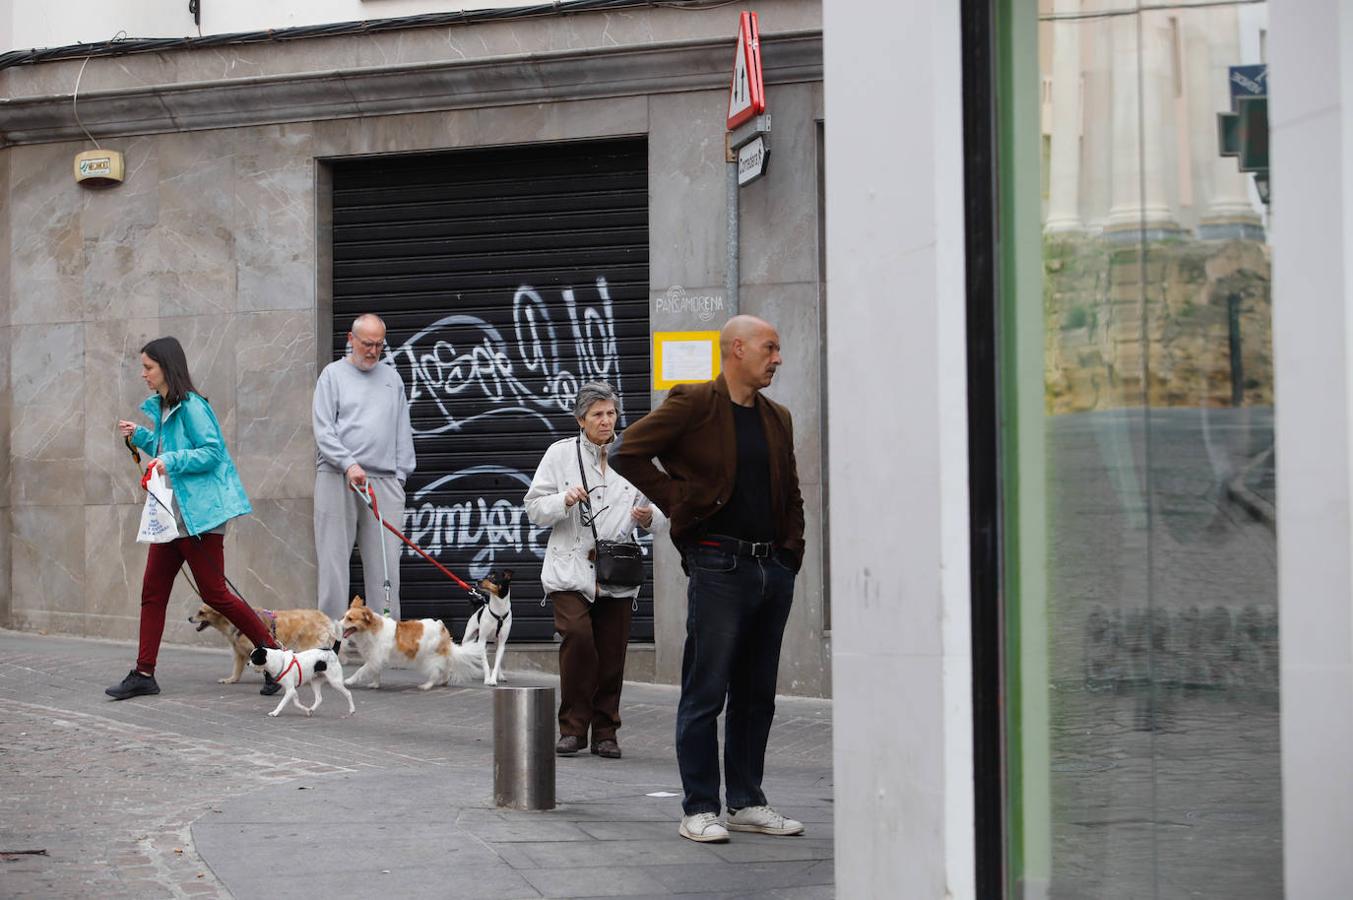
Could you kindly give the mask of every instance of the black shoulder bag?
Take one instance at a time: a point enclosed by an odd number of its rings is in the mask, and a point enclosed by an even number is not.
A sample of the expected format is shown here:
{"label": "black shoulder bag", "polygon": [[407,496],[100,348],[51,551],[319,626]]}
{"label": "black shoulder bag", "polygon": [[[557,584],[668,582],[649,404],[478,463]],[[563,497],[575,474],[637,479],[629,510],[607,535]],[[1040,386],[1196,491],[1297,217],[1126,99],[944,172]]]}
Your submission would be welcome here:
{"label": "black shoulder bag", "polygon": [[575,444],[583,486],[588,495],[588,500],[583,501],[587,522],[593,532],[595,548],[595,570],[598,583],[609,587],[628,589],[640,586],[644,580],[643,554],[637,542],[604,540],[598,538],[590,502],[590,489],[587,483],[581,452],[580,435]]}

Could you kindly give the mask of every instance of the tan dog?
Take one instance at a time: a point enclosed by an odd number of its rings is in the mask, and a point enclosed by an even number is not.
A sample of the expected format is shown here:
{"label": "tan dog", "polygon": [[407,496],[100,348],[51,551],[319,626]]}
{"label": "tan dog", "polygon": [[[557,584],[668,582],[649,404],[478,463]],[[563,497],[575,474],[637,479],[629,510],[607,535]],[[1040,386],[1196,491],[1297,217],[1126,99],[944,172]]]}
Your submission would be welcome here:
{"label": "tan dog", "polygon": [[[331,646],[338,637],[337,625],[331,619],[317,609],[303,609],[268,611],[255,608],[255,612],[264,624],[270,627],[277,641],[288,649],[298,652],[315,648]],[[230,644],[234,654],[234,667],[231,676],[217,680],[222,684],[238,683],[255,645],[219,612],[204,603],[189,619],[199,633],[212,626],[222,633]]]}

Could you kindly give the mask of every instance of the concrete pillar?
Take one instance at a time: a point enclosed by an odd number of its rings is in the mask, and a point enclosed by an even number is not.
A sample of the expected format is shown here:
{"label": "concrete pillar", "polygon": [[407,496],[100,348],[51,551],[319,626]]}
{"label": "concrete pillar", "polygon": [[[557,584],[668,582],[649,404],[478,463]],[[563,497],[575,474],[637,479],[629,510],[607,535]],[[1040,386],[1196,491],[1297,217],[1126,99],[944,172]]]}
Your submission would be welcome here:
{"label": "concrete pillar", "polygon": [[[1077,232],[1084,228],[1080,212],[1081,140],[1081,70],[1080,33],[1083,26],[1079,20],[1053,23],[1052,120],[1049,209],[1044,229],[1046,233]],[[1081,8],[1081,0],[1056,0],[1054,11],[1058,16],[1078,13]]]}
{"label": "concrete pillar", "polygon": [[1173,69],[1162,18],[1148,13],[1113,18],[1113,199],[1107,230],[1132,239],[1158,237],[1179,231],[1169,202],[1164,127]]}
{"label": "concrete pillar", "polygon": [[1113,104],[1112,39],[1111,20],[1105,19],[1083,20],[1080,30],[1081,68],[1084,81],[1084,108],[1081,163],[1083,175],[1081,207],[1087,229],[1094,232],[1101,232],[1106,228],[1108,212],[1112,203],[1111,190],[1113,158],[1112,109]]}
{"label": "concrete pillar", "polygon": [[1353,575],[1353,483],[1353,248],[1353,4],[1345,0],[1308,0],[1302,3],[1271,3],[1269,57],[1275,77],[1269,90],[1274,216],[1272,222],[1276,433],[1283,821],[1284,895],[1294,900],[1347,896],[1353,877],[1353,771]]}
{"label": "concrete pillar", "polygon": [[[967,468],[962,56],[959,5],[951,0],[921,0],[881,5],[875,0],[834,0],[823,5],[828,285],[832,319],[827,341],[828,401],[833,421],[852,424],[829,429],[830,532],[833,644],[836,895],[840,897],[975,897],[975,859]],[[912,85],[881,103],[860,85]],[[881,289],[907,284],[907,303],[878,302]],[[878,147],[895,147],[895,158],[880,166]],[[887,471],[897,477],[861,477]]]}

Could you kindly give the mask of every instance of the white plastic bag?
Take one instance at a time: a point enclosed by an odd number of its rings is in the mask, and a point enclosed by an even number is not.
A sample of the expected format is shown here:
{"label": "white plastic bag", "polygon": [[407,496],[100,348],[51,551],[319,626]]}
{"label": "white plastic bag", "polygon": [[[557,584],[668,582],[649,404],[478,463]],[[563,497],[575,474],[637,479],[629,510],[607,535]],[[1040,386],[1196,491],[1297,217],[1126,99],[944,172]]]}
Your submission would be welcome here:
{"label": "white plastic bag", "polygon": [[146,485],[147,494],[136,542],[145,543],[165,543],[176,540],[179,536],[172,510],[173,493],[157,469],[153,469]]}

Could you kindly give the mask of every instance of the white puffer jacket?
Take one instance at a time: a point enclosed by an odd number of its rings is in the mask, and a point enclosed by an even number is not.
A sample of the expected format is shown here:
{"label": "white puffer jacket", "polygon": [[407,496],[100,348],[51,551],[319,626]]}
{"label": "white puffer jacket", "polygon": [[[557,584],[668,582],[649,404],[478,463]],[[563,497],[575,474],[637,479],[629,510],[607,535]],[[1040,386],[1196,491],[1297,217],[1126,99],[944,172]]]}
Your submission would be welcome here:
{"label": "white puffer jacket", "polygon": [[[548,448],[538,467],[525,498],[526,514],[532,523],[541,527],[551,527],[541,578],[545,592],[578,591],[592,602],[596,589],[594,564],[588,558],[594,544],[592,530],[580,518],[581,503],[566,507],[564,496],[571,487],[582,484],[578,460],[579,440],[571,437],[556,442]],[[602,540],[625,540],[637,525],[631,514],[633,507],[651,506],[653,517],[649,531],[656,534],[667,527],[667,518],[628,481],[608,466],[603,476],[599,456],[606,450],[593,444],[583,435],[580,440],[581,459],[585,466],[597,534]],[[606,589],[602,595],[629,598],[638,594],[638,587],[630,589]]]}

